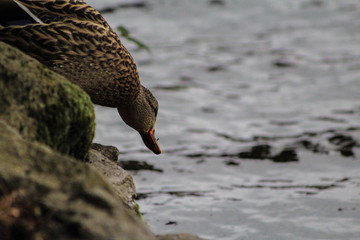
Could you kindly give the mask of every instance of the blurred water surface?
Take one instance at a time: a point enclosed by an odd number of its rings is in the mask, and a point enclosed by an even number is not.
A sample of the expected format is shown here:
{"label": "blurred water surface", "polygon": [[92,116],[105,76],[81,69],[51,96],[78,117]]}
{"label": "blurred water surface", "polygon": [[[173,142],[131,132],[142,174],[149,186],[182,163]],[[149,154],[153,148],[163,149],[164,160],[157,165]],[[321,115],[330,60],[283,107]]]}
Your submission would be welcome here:
{"label": "blurred water surface", "polygon": [[[160,104],[156,133],[164,154],[157,156],[146,150],[139,135],[122,122],[115,109],[96,106],[96,142],[117,146],[122,153],[119,160],[145,162],[155,169],[133,172],[139,196],[139,203],[145,219],[156,233],[191,232],[210,240],[269,239],[360,239],[360,36],[360,3],[356,0],[296,0],[291,1],[255,0],[223,1],[225,5],[213,4],[204,0],[193,1],[153,0],[144,8],[120,8],[103,14],[114,29],[119,25],[127,26],[133,36],[147,44],[152,52],[141,51],[131,42],[121,39],[137,63],[142,83],[153,91]],[[120,1],[114,0],[100,1],[87,1],[99,10],[116,6]]]}

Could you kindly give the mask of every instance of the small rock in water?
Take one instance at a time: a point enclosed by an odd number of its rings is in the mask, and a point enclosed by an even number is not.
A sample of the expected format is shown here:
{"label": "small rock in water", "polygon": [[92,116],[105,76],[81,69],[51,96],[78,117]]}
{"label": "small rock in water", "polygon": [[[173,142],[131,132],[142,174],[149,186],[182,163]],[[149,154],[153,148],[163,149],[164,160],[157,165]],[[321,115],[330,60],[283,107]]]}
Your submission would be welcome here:
{"label": "small rock in water", "polygon": [[274,61],[273,60],[272,65],[280,68],[285,68],[294,67],[295,65],[294,63],[288,60],[283,59],[279,59]]}
{"label": "small rock in water", "polygon": [[179,224],[175,221],[170,221],[165,224],[166,225],[177,225]]}
{"label": "small rock in water", "polygon": [[327,154],[329,151],[323,146],[318,143],[314,143],[309,140],[303,140],[299,142],[298,143],[306,149],[313,152],[314,153],[320,153]]}
{"label": "small rock in water", "polygon": [[221,65],[214,65],[207,67],[207,71],[212,72],[222,71],[226,70],[225,66]]}
{"label": "small rock in water", "polygon": [[138,171],[142,170],[146,170],[158,172],[163,172],[163,170],[158,168],[156,168],[152,165],[147,163],[144,161],[138,161],[130,160],[128,161],[121,161],[120,160],[119,165],[126,170]]}
{"label": "small rock in water", "polygon": [[211,5],[221,5],[221,6],[225,5],[225,1],[223,0],[210,0],[209,3]]}
{"label": "small rock in water", "polygon": [[239,158],[256,159],[262,160],[271,158],[271,146],[267,144],[261,144],[263,145],[258,145],[254,146],[249,150],[251,151],[240,152],[238,155]]}
{"label": "small rock in water", "polygon": [[270,158],[275,162],[290,162],[299,161],[296,151],[292,148],[287,148],[289,149],[285,149],[278,154],[277,154]]}
{"label": "small rock in water", "polygon": [[239,162],[232,160],[229,160],[225,161],[225,164],[228,166],[238,166],[241,164]]}
{"label": "small rock in water", "polygon": [[357,141],[350,136],[342,135],[343,134],[338,134],[334,136],[329,138],[328,137],[328,141],[334,145],[339,146],[337,147],[337,151],[339,151],[342,156],[347,157],[352,157],[355,155],[353,151],[353,147],[358,146],[360,145]]}
{"label": "small rock in water", "polygon": [[350,148],[354,147],[359,144],[350,136],[342,135],[343,134],[338,134],[334,136],[329,138],[329,142],[337,146],[340,146],[344,148]]}

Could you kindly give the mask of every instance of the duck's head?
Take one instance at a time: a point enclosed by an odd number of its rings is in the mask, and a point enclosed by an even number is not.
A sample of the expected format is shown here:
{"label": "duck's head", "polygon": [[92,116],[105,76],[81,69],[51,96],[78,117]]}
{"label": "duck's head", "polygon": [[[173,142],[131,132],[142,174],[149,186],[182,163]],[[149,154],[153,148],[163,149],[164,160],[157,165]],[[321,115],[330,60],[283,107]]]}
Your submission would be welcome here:
{"label": "duck's head", "polygon": [[145,145],[152,151],[156,154],[160,154],[161,152],[160,148],[157,143],[155,136],[155,126],[158,109],[158,103],[156,99],[148,89],[142,86],[139,94],[135,100],[127,104],[122,105],[117,108],[120,115],[124,122],[128,125],[134,129],[139,132]]}

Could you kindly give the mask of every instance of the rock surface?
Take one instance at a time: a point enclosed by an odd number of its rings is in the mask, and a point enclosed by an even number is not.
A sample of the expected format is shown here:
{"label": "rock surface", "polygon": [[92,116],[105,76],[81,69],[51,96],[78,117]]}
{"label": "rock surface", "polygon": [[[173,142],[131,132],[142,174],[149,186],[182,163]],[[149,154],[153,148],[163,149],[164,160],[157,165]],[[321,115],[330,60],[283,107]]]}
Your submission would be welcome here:
{"label": "rock surface", "polygon": [[[108,183],[90,166],[86,164],[61,155],[42,144],[25,141],[14,129],[4,122],[0,120],[0,196],[3,195],[0,205],[0,239],[4,240],[9,239],[112,239],[155,240],[154,236],[146,226],[133,212],[125,208]],[[16,194],[20,200],[16,200]]]}
{"label": "rock surface", "polygon": [[93,143],[91,146],[91,150],[92,149],[99,152],[104,156],[108,158],[110,160],[117,163],[120,152],[116,147],[112,146],[105,146],[101,144],[97,143]]}
{"label": "rock surface", "polygon": [[[112,146],[104,146],[100,144],[93,144],[89,152],[89,164],[97,169],[112,185],[118,197],[122,200],[125,205],[131,209],[136,210],[136,205],[135,201],[136,193],[135,187],[132,176],[126,171],[120,167],[117,163],[118,149]],[[105,156],[114,156],[115,158],[111,159]]]}
{"label": "rock surface", "polygon": [[27,139],[41,142],[62,153],[70,155],[80,159],[83,159],[87,153],[93,139],[95,126],[94,119],[94,110],[89,96],[79,87],[71,83],[63,77],[49,70],[43,65],[36,60],[26,55],[20,51],[2,42],[0,42],[0,110],[0,118],[11,124],[23,136]]}

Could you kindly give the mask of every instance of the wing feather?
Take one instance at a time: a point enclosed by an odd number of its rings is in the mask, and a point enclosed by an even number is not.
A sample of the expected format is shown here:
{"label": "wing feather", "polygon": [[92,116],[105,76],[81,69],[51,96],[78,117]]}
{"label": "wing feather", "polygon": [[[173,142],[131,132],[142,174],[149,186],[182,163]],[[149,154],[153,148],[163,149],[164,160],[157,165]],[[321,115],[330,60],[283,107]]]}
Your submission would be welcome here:
{"label": "wing feather", "polygon": [[105,20],[98,11],[93,8],[83,1],[81,0],[14,0],[18,3],[25,7],[33,14],[43,22],[48,24],[54,22],[63,21],[67,19],[71,19],[83,21],[87,21],[99,24],[106,28],[109,27]]}

